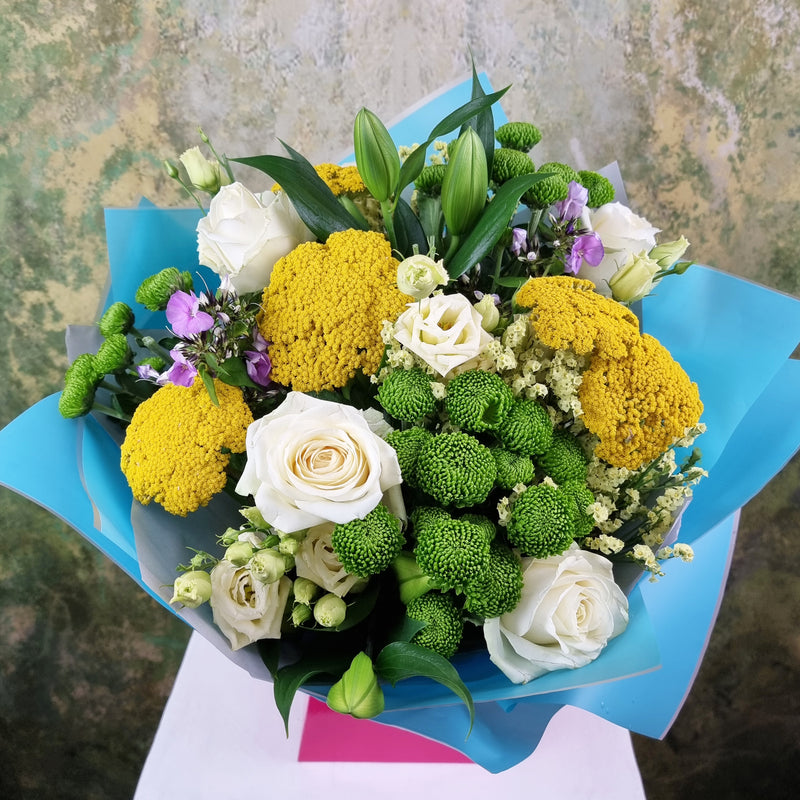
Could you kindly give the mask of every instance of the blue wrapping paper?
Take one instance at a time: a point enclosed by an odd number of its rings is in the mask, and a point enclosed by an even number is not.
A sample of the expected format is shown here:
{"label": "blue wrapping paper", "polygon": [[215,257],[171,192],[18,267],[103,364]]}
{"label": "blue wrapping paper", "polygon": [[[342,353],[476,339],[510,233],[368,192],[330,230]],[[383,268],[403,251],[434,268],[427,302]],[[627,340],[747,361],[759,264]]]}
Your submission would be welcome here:
{"label": "blue wrapping paper", "polygon": [[[699,385],[708,432],[699,441],[710,477],[701,482],[683,518],[680,539],[693,545],[696,556],[693,564],[666,563],[667,576],[657,583],[641,582],[630,594],[631,619],[627,632],[611,641],[599,658],[580,670],[552,672],[524,686],[512,684],[481,654],[461,655],[455,660],[476,701],[476,724],[467,740],[468,713],[449,691],[429,681],[414,679],[386,688],[386,710],[379,721],[418,732],[457,748],[493,773],[516,765],[535,749],[552,715],[564,704],[575,705],[644,735],[664,736],[690,688],[717,614],[733,547],[739,509],[773,477],[800,447],[800,415],[795,414],[800,388],[800,363],[788,359],[800,339],[800,301],[706,267],[694,266],[682,277],[665,280],[643,304],[644,329],[662,342]],[[223,519],[236,520],[236,505],[223,500],[212,511],[200,509],[191,525],[135,503],[120,471],[118,441],[96,419],[64,420],[57,412],[57,394],[39,402],[0,432],[0,483],[42,505],[84,535],[143,588],[254,675],[269,679],[252,648],[234,654],[211,622],[209,608],[173,610],[167,602],[175,565],[184,558],[183,546],[204,524],[211,543]],[[121,299],[134,307],[139,329],[164,327],[165,318],[133,303],[134,292],[144,276],[171,265],[199,274],[198,285],[216,286],[216,275],[197,266],[195,227],[202,213],[194,209],[158,209],[145,201],[137,209],[108,209],[106,215],[111,280],[105,306]],[[391,129],[395,142],[411,144],[422,140],[443,115],[469,98],[470,82],[465,82],[426,102]],[[47,483],[41,481],[38,453],[46,448],[52,460]],[[155,537],[181,555],[175,558],[152,545]],[[312,687],[308,692],[324,699],[326,687]]]}

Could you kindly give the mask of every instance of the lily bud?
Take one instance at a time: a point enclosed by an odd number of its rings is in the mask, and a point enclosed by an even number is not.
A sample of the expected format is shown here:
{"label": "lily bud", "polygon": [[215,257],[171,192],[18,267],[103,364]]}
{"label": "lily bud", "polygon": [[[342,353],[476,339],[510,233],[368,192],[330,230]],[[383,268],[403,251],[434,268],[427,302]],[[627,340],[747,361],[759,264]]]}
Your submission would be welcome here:
{"label": "lily bud", "polygon": [[470,230],[484,208],[487,200],[488,176],[485,150],[477,133],[471,128],[467,128],[458,139],[451,153],[443,181],[441,198],[443,211],[447,228],[451,235],[459,236]]}
{"label": "lily bud", "polygon": [[185,573],[176,578],[173,587],[173,596],[169,603],[179,603],[189,608],[196,608],[210,599],[212,591],[211,580],[208,573],[198,570]]}
{"label": "lily bud", "polygon": [[354,141],[355,157],[358,171],[366,187],[376,200],[383,202],[391,198],[397,188],[401,164],[397,149],[388,131],[376,115],[363,107],[356,116],[354,127]]}
{"label": "lily bud", "polygon": [[253,548],[250,543],[242,541],[236,541],[229,546],[225,551],[224,558],[233,564],[238,567],[244,566],[253,556]]}
{"label": "lily bud", "polygon": [[255,553],[250,561],[249,567],[254,576],[260,581],[265,584],[269,584],[277,581],[284,575],[286,568],[286,562],[283,556],[274,550],[270,549],[264,549]]}
{"label": "lily bud", "polygon": [[626,305],[637,301],[649,294],[654,285],[654,277],[660,268],[658,263],[643,252],[638,255],[634,255],[629,258],[626,264],[609,279],[608,284],[614,299]]}
{"label": "lily bud", "polygon": [[314,606],[313,612],[315,620],[323,627],[331,628],[339,625],[344,621],[346,614],[346,604],[343,599],[332,593],[328,593],[319,599]]}
{"label": "lily bud", "polygon": [[679,240],[665,243],[656,246],[648,254],[651,259],[657,262],[662,269],[666,269],[670,267],[679,259],[683,256],[690,244],[684,236],[681,236]]}
{"label": "lily bud", "polygon": [[345,713],[359,719],[368,719],[376,716],[384,710],[384,695],[376,677],[372,661],[364,652],[359,652],[352,661],[351,665],[338,682],[333,685],[329,691],[327,701],[328,707],[339,713]]}

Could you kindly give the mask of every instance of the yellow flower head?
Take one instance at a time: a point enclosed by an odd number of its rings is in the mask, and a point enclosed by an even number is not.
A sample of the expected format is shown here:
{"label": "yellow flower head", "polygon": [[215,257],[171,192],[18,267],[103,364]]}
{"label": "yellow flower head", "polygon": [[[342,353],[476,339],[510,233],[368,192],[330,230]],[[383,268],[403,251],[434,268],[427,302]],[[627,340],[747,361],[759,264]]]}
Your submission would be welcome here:
{"label": "yellow flower head", "polygon": [[530,319],[537,338],[548,346],[556,350],[569,349],[580,356],[598,350],[620,357],[626,354],[628,344],[638,339],[638,320],[632,312],[620,304],[596,293],[593,282],[565,276],[553,276],[530,279],[518,292],[514,301],[521,307],[530,309]]}
{"label": "yellow flower head", "polygon": [[[317,175],[323,180],[334,195],[355,195],[367,191],[356,166],[341,166],[331,163],[322,163],[314,166]],[[276,193],[282,189],[279,184],[275,183],[270,191]]]}
{"label": "yellow flower head", "polygon": [[167,384],[136,408],[121,448],[121,468],[127,479],[135,498],[145,505],[154,500],[172,514],[183,516],[207,504],[212,497],[224,488],[229,455],[221,451],[244,452],[246,429],[253,419],[240,389],[215,381],[219,406],[213,404],[199,376],[191,388]]}
{"label": "yellow flower head", "polygon": [[637,469],[664,453],[689,428],[697,424],[703,409],[697,387],[665,348],[652,336],[644,334],[629,348],[628,354],[621,358],[600,351],[593,355],[578,392],[584,413],[583,420],[587,428],[601,439],[594,453],[614,466]]}
{"label": "yellow flower head", "polygon": [[355,230],[332,233],[325,244],[311,243],[302,244],[276,263],[263,298],[263,310],[259,318],[259,328],[266,340],[271,343],[272,379],[297,391],[315,391],[343,387],[359,370],[372,375],[379,367],[384,347],[381,337],[381,325],[384,320],[394,321],[412,299],[398,290],[396,282],[398,261],[392,257],[390,243],[380,233]]}

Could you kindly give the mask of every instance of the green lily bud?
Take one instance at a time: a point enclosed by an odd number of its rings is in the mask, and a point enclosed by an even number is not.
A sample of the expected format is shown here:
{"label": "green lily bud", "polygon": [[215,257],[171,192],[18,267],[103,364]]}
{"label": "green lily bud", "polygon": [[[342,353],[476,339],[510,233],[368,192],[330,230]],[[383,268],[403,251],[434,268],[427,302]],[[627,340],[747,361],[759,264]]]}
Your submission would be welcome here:
{"label": "green lily bud", "polygon": [[346,604],[343,599],[332,593],[328,593],[320,598],[316,603],[313,610],[315,620],[322,626],[330,628],[338,626],[344,621],[346,614]]}
{"label": "green lily bud", "polygon": [[224,558],[233,564],[238,567],[244,566],[253,556],[253,547],[248,542],[240,541],[236,541],[227,547]]}
{"label": "green lily bud", "polygon": [[291,619],[292,623],[295,627],[299,627],[311,617],[312,613],[311,609],[307,605],[301,604],[297,604],[292,608]]}
{"label": "green lily bud", "polygon": [[223,182],[219,163],[215,161],[210,161],[203,155],[198,147],[194,147],[185,151],[179,158],[185,169],[190,181],[196,188],[213,195],[218,192]]}
{"label": "green lily bud", "polygon": [[413,600],[423,595],[430,590],[439,587],[434,580],[422,572],[418,565],[414,556],[407,552],[401,552],[392,563],[399,585],[399,594],[401,602],[406,605]]}
{"label": "green lily bud", "polygon": [[286,562],[283,556],[274,550],[270,549],[265,549],[255,553],[250,561],[249,568],[258,580],[265,584],[273,583],[280,579],[284,574],[286,570]]}
{"label": "green lily bud", "polygon": [[397,189],[401,165],[398,151],[388,131],[376,115],[363,107],[356,116],[354,127],[354,145],[357,168],[365,185],[376,200],[383,202],[391,198]]}
{"label": "green lily bud", "polygon": [[329,691],[327,701],[328,707],[339,713],[345,713],[359,719],[368,719],[376,716],[384,710],[384,694],[378,683],[371,658],[361,651],[352,661],[351,665],[338,682],[333,685]]}
{"label": "green lily bud", "polygon": [[649,252],[649,258],[657,262],[662,269],[666,269],[670,267],[683,256],[690,244],[683,235],[678,240],[658,245]]}
{"label": "green lily bud", "polygon": [[239,512],[254,528],[261,530],[269,530],[270,527],[257,507],[254,506],[240,509]]}
{"label": "green lily bud", "polygon": [[441,199],[446,226],[451,236],[460,236],[470,230],[486,205],[488,186],[488,173],[484,147],[477,133],[471,128],[467,128],[460,136],[451,150],[451,156],[443,179]]}
{"label": "green lily bud", "polygon": [[654,277],[659,270],[659,264],[643,252],[638,255],[631,256],[625,265],[620,269],[609,279],[608,284],[612,292],[613,298],[619,302],[629,304],[641,299],[651,292],[654,284]]}
{"label": "green lily bud", "polygon": [[100,332],[105,338],[115,333],[128,334],[134,323],[134,313],[128,305],[122,302],[114,302],[105,312],[98,323]]}
{"label": "green lily bud", "polygon": [[309,606],[320,590],[320,587],[312,581],[306,578],[298,577],[293,584],[294,598],[297,603]]}
{"label": "green lily bud", "polygon": [[138,288],[135,295],[136,301],[152,311],[162,311],[166,309],[167,303],[174,292],[178,290],[188,292],[193,289],[193,282],[190,272],[180,272],[176,267],[169,267],[145,279]]}
{"label": "green lily bud", "polygon": [[98,350],[95,363],[98,371],[104,374],[116,372],[124,369],[132,362],[133,354],[125,335],[121,333],[114,333],[106,338]]}
{"label": "green lily bud", "polygon": [[208,573],[196,570],[187,572],[176,578],[173,587],[173,596],[169,602],[178,603],[190,608],[196,608],[210,599],[212,592],[211,580]]}

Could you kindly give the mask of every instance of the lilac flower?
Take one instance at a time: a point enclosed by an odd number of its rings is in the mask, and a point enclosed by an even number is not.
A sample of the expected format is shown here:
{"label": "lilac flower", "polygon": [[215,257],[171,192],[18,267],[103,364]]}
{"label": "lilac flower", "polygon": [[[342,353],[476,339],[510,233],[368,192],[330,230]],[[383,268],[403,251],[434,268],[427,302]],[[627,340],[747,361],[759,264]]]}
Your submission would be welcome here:
{"label": "lilac flower", "polygon": [[200,310],[200,299],[192,292],[188,293],[181,291],[173,292],[167,304],[166,311],[167,319],[178,337],[185,338],[209,330],[214,324],[213,316]]}
{"label": "lilac flower", "polygon": [[198,372],[195,366],[187,360],[180,350],[174,349],[169,352],[174,362],[172,367],[167,371],[166,376],[167,380],[176,385],[186,387],[191,387]]}
{"label": "lilac flower", "polygon": [[510,248],[512,253],[518,257],[523,250],[527,251],[527,238],[525,228],[512,228],[512,243]]}
{"label": "lilac flower", "polygon": [[594,232],[578,236],[574,241],[570,252],[565,259],[565,272],[573,275],[577,275],[584,261],[591,266],[597,266],[601,261],[604,255],[604,248],[599,236]]}
{"label": "lilac flower", "polygon": [[246,367],[248,375],[253,382],[261,386],[268,386],[271,381],[270,377],[271,369],[271,360],[268,354],[262,351],[245,351]]}
{"label": "lilac flower", "polygon": [[588,190],[574,181],[569,182],[569,190],[566,199],[559,201],[555,204],[556,210],[561,220],[573,220],[580,217],[585,207],[588,200]]}

